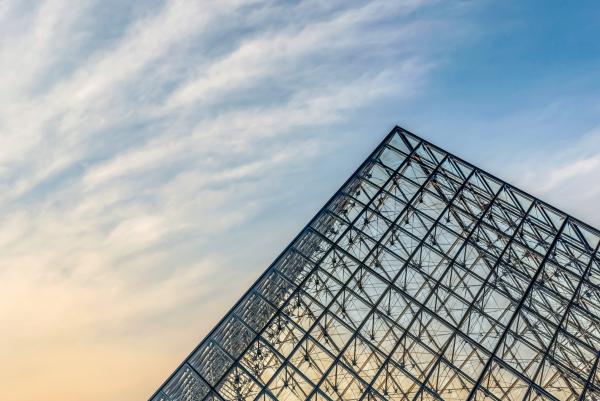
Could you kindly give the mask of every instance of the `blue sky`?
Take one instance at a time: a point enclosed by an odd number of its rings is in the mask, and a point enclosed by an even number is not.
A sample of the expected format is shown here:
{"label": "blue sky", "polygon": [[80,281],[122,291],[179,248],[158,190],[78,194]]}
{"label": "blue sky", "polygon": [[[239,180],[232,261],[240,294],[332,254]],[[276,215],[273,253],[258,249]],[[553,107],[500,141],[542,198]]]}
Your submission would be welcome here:
{"label": "blue sky", "polygon": [[146,399],[396,123],[596,226],[600,226],[600,180],[600,8],[592,1],[350,1],[175,0],[171,1],[61,0],[30,1],[0,0],[0,285],[0,320],[5,328],[0,345],[0,385],[13,400],[58,399],[115,400]]}

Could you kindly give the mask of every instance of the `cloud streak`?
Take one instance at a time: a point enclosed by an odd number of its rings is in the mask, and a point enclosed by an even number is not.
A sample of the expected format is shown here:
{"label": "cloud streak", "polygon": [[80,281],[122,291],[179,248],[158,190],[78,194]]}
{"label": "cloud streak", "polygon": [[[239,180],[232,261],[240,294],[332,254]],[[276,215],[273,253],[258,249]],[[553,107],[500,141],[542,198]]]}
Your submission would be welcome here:
{"label": "cloud streak", "polygon": [[528,155],[513,163],[509,171],[514,182],[545,200],[561,208],[575,216],[596,227],[600,227],[600,219],[597,212],[597,206],[600,202],[600,188],[597,177],[600,170],[600,130],[595,128],[578,138],[567,143],[558,143],[551,145],[544,151],[530,151]]}

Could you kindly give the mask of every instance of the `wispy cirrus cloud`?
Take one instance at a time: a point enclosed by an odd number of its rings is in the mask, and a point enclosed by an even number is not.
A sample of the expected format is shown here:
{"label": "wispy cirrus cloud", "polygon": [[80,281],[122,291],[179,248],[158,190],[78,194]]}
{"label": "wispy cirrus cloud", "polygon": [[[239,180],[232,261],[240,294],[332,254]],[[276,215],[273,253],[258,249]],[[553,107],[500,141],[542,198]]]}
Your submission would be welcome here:
{"label": "wispy cirrus cloud", "polygon": [[545,146],[544,150],[529,150],[527,155],[522,155],[509,166],[508,170],[512,180],[517,184],[552,204],[564,209],[573,215],[596,227],[600,227],[600,218],[597,212],[597,206],[600,202],[600,185],[598,179],[598,175],[600,171],[600,130],[596,128],[576,138],[561,141]]}
{"label": "wispy cirrus cloud", "polygon": [[[17,401],[44,398],[102,400],[145,398],[272,257],[271,247],[284,245],[312,209],[303,194],[329,190],[325,181],[314,182],[308,172],[325,155],[336,155],[340,148],[335,142],[357,134],[346,127],[353,122],[352,114],[388,99],[398,104],[409,101],[425,86],[438,61],[432,56],[443,41],[431,46],[426,39],[436,18],[428,15],[428,1],[410,1],[399,5],[384,1],[358,2],[169,1],[154,1],[125,5],[119,2],[49,0],[41,2],[0,2],[0,215],[0,319],[11,332],[3,336],[0,369],[3,389]],[[452,35],[451,23],[436,26]],[[257,238],[253,230],[270,229]],[[275,224],[285,210],[288,218]],[[256,244],[270,245],[263,252]],[[292,204],[300,210],[287,213]]]}

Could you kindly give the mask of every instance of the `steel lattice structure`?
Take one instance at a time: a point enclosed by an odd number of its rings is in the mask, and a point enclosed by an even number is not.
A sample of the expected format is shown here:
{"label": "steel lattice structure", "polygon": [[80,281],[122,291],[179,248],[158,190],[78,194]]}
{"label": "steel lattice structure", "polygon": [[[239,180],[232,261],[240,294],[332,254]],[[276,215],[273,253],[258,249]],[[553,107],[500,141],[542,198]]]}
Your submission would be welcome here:
{"label": "steel lattice structure", "polygon": [[600,232],[403,129],[396,127],[166,382],[150,401],[235,401],[374,400],[563,401],[600,400],[600,270]]}

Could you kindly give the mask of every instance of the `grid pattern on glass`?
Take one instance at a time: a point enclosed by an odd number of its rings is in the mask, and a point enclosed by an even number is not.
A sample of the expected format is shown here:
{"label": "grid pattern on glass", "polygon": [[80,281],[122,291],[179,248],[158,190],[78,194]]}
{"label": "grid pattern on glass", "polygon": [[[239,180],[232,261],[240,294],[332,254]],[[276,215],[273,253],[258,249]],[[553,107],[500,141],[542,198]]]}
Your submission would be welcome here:
{"label": "grid pattern on glass", "polygon": [[186,360],[153,396],[150,401],[241,401],[368,400],[567,401],[600,400],[600,251],[600,232],[403,129],[396,127]]}

